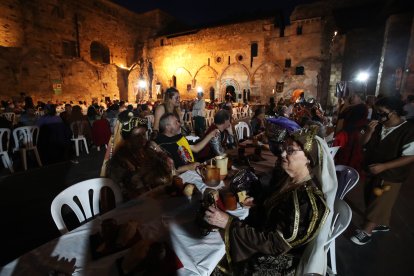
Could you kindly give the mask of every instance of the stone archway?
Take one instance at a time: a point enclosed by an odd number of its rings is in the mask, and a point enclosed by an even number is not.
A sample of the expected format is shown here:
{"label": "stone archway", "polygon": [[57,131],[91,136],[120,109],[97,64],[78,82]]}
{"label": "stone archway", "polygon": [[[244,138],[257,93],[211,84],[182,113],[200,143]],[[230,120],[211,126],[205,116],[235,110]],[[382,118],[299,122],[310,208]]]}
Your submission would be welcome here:
{"label": "stone archway", "polygon": [[227,86],[233,86],[235,89],[236,98],[239,99],[239,94],[243,94],[243,89],[250,89],[250,74],[246,67],[240,64],[236,63],[228,66],[223,72],[220,78],[220,83],[219,92],[220,90],[219,100],[223,100],[225,95]]}
{"label": "stone archway", "polygon": [[233,91],[236,98],[238,94],[242,93],[242,91],[239,84],[236,80],[229,78],[227,79],[223,79],[220,84],[220,93],[219,98],[218,96],[219,101],[223,101],[228,89],[228,88],[232,91]]}

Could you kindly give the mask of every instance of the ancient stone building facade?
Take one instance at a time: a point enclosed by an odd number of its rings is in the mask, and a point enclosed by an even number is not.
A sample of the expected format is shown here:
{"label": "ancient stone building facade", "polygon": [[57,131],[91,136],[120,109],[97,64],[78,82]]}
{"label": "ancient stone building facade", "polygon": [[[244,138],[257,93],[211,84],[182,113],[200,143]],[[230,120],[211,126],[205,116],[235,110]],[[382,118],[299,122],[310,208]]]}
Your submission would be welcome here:
{"label": "ancient stone building facade", "polygon": [[170,17],[158,10],[139,15],[112,3],[106,0],[85,0],[81,1],[71,0],[2,0],[0,4],[0,92],[1,98],[13,97],[22,92],[32,96],[36,100],[86,100],[90,102],[91,98],[127,98],[128,68],[134,64],[142,54],[139,50],[147,39],[155,34],[170,21]]}
{"label": "ancient stone building facade", "polygon": [[[249,92],[252,100],[263,103],[268,102],[270,97],[281,98],[289,98],[295,90],[303,90],[307,96],[327,101],[328,95],[330,72],[330,51],[331,43],[334,33],[333,25],[322,6],[314,5],[296,9],[291,16],[291,24],[282,29],[275,26],[275,19],[271,18],[218,26],[196,30],[186,33],[160,37],[147,43],[145,57],[151,64],[153,71],[152,86],[156,88],[157,84],[164,88],[170,86],[175,86],[181,91],[181,97],[186,99],[195,98],[196,92],[200,86],[210,97],[209,92],[212,87],[215,92],[215,98],[222,99],[227,90],[234,90],[239,100],[243,99],[243,94]],[[130,97],[134,94],[130,86]],[[138,73],[131,73],[136,77]]]}
{"label": "ancient stone building facade", "polygon": [[[390,18],[387,28],[377,28],[375,32],[357,29],[346,32],[336,32],[333,11],[338,8],[325,1],[296,7],[290,17],[290,24],[284,27],[278,27],[275,18],[265,18],[220,25],[178,33],[159,34],[175,20],[170,16],[158,10],[137,14],[127,10],[107,0],[2,0],[0,4],[0,99],[9,98],[24,92],[37,100],[56,100],[60,101],[102,99],[106,97],[123,99],[134,102],[138,99],[160,98],[161,92],[170,86],[177,86],[183,99],[194,99],[198,88],[203,89],[208,100],[210,90],[214,90],[214,98],[222,100],[227,91],[234,91],[238,101],[249,95],[252,102],[267,103],[270,97],[281,98],[290,98],[295,91],[304,91],[306,96],[316,98],[324,107],[336,103],[335,88],[338,81],[350,79],[356,63],[364,61],[374,67],[373,91],[378,78],[378,87],[385,87],[396,71],[391,62],[392,53],[402,49],[394,47],[402,36],[406,41],[398,67],[402,68],[401,91],[413,93],[412,69],[413,29],[412,17]],[[400,24],[404,24],[404,32],[395,32]],[[367,51],[375,52],[372,58]]]}

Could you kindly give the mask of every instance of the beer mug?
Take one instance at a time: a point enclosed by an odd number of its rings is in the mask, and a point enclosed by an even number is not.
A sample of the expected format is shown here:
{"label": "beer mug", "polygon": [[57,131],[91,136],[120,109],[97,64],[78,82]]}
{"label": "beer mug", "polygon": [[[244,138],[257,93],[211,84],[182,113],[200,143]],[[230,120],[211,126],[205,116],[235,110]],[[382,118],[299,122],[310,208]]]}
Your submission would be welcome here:
{"label": "beer mug", "polygon": [[202,177],[203,181],[207,186],[214,187],[218,186],[220,183],[220,169],[215,166],[209,165],[205,165],[207,166],[200,166],[196,168],[196,172]]}
{"label": "beer mug", "polygon": [[214,158],[217,168],[221,169],[220,170],[220,178],[223,179],[225,178],[228,172],[228,157],[224,156],[217,156]]}

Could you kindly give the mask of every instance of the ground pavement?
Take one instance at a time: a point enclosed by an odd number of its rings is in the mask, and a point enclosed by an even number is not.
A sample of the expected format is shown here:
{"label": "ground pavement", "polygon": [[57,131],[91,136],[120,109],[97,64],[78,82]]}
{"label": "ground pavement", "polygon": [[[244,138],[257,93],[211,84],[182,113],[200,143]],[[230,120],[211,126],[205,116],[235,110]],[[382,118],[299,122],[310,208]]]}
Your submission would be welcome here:
{"label": "ground pavement", "polygon": [[[52,239],[60,235],[50,215],[50,205],[54,197],[61,191],[72,184],[91,178],[98,177],[102,163],[104,152],[97,152],[93,149],[89,155],[83,155],[78,159],[80,164],[75,164],[69,161],[38,168],[35,162],[29,163],[29,170],[25,172],[18,168],[16,173],[12,175],[4,169],[0,167],[0,206],[2,222],[0,239],[1,249],[0,266]],[[363,204],[362,193],[362,185],[358,184],[347,196],[346,200],[353,210],[353,219],[351,225],[345,233],[337,239],[337,259],[338,275],[345,276],[371,276],[386,275],[401,276],[412,275],[411,269],[413,265],[414,255],[411,250],[414,246],[414,206],[413,202],[414,194],[414,169],[412,171],[411,177],[403,186],[396,204],[391,222],[391,233],[376,234],[370,244],[360,246],[354,244],[348,239],[352,232],[362,221]]]}

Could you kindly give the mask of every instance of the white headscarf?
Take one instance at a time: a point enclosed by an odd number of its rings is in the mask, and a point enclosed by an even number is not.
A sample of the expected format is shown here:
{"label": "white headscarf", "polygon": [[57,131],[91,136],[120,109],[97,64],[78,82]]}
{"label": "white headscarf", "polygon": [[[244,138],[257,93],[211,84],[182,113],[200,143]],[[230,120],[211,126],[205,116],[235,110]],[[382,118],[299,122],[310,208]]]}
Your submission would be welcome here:
{"label": "white headscarf", "polygon": [[330,211],[330,212],[325,222],[317,236],[306,247],[299,264],[296,270],[296,274],[301,276],[308,273],[314,273],[322,275],[326,275],[327,265],[327,253],[325,249],[325,245],[330,233],[334,209],[334,204],[337,188],[337,181],[335,165],[327,144],[322,138],[315,136],[318,146],[318,153],[319,165],[316,170],[315,175],[321,185],[325,197],[326,203]]}

